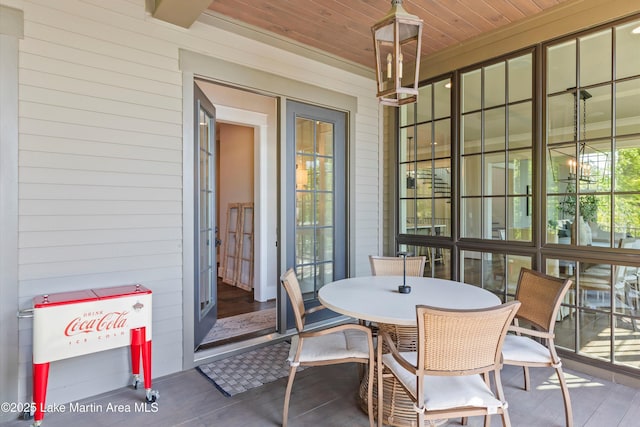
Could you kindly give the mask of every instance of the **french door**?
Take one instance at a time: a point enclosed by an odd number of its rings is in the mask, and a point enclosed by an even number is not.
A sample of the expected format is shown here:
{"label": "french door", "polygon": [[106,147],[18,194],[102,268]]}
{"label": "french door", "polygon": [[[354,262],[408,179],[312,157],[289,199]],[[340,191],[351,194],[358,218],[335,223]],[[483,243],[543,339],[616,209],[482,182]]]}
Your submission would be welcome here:
{"label": "french door", "polygon": [[[317,297],[319,289],[326,283],[346,277],[347,266],[346,207],[346,113],[292,101],[287,101],[287,176],[292,177],[287,184],[287,217],[292,219],[288,224],[286,254],[287,266],[295,268],[306,306],[318,305]],[[293,327],[293,315],[288,304],[287,328]],[[311,323],[321,318],[308,318]],[[332,313],[324,310],[324,318]]]}
{"label": "french door", "polygon": [[217,223],[215,206],[216,172],[215,146],[216,142],[216,123],[215,108],[198,86],[194,84],[194,145],[194,256],[194,343],[196,348],[215,323],[217,316],[217,271],[216,238],[215,232]]}

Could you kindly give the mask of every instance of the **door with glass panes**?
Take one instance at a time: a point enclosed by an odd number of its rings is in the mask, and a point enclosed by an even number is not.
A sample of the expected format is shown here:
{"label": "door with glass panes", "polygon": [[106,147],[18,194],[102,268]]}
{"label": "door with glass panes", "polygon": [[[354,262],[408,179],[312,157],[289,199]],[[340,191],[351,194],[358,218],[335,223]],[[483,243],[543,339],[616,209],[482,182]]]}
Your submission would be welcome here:
{"label": "door with glass panes", "polygon": [[195,228],[194,233],[194,295],[194,341],[196,348],[215,323],[217,315],[217,278],[216,267],[217,263],[216,248],[215,182],[216,171],[215,166],[215,135],[216,123],[214,106],[195,83],[194,86],[194,197]]}
{"label": "door with glass panes", "polygon": [[[288,224],[286,252],[287,268],[294,266],[307,307],[318,305],[317,295],[320,288],[327,283],[346,277],[347,261],[346,216],[346,113],[292,101],[287,101],[287,176],[291,177],[287,184],[287,217],[292,219]],[[287,329],[294,326],[293,313],[287,304]],[[318,312],[306,322],[314,322],[332,314]]]}

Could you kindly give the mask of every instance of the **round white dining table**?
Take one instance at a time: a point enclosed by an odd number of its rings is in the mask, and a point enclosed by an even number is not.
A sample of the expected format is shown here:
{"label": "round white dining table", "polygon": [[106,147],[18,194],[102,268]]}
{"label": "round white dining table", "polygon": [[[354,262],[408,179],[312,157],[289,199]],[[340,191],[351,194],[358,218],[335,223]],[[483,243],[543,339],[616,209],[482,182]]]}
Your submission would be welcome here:
{"label": "round white dining table", "polygon": [[[461,309],[478,309],[501,305],[501,301],[496,295],[484,289],[471,285],[444,279],[406,276],[406,284],[412,288],[410,293],[406,294],[398,292],[398,286],[403,284],[403,276],[363,276],[338,280],[324,285],[319,291],[319,300],[326,307],[338,313],[355,318],[377,323],[380,330],[384,330],[389,333],[400,351],[414,351],[417,340],[417,328],[416,305],[427,305],[440,308]],[[384,418],[387,425],[402,427],[412,426],[415,421],[414,405],[399,382],[391,378],[384,381]],[[367,407],[367,393],[368,381],[365,375],[359,389],[359,404],[366,413]],[[374,377],[374,396],[377,396],[377,377]],[[378,405],[374,398],[374,408]]]}
{"label": "round white dining table", "polygon": [[359,276],[340,280],[328,283],[319,290],[319,300],[326,307],[338,313],[367,321],[406,326],[417,326],[416,305],[427,305],[440,308],[463,309],[475,309],[491,307],[503,303],[496,295],[484,289],[471,285],[444,279],[410,276],[406,277],[406,285],[411,286],[412,290],[409,294],[398,293],[398,286],[403,284],[403,276]]}

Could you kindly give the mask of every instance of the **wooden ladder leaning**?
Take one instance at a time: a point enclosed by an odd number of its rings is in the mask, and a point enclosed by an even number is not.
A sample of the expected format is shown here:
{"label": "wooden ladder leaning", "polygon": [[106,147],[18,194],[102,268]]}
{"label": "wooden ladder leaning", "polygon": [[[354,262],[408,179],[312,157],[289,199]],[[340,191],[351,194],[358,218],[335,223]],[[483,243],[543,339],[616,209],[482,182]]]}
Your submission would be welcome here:
{"label": "wooden ladder leaning", "polygon": [[224,249],[223,253],[222,278],[223,282],[249,291],[253,288],[254,258],[254,220],[254,210],[253,203],[232,203],[228,205],[227,214],[227,229],[225,234]]}

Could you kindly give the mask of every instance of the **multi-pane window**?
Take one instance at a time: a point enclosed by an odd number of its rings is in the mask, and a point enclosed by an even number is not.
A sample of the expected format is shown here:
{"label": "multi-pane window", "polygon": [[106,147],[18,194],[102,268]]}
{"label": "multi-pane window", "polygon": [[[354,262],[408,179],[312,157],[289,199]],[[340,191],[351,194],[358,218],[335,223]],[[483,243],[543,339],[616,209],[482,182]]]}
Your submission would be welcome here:
{"label": "multi-pane window", "polygon": [[483,252],[467,250],[461,250],[461,262],[460,281],[486,289],[496,294],[504,302],[512,300],[515,294],[517,286],[517,281],[521,268],[532,268],[532,261],[531,256],[523,255],[508,254],[496,252]]}
{"label": "multi-pane window", "polygon": [[211,244],[215,241],[213,219],[214,189],[213,184],[214,180],[212,175],[213,165],[213,144],[215,144],[214,134],[215,130],[212,126],[213,121],[206,110],[201,109],[199,113],[199,126],[198,166],[199,180],[197,184],[198,192],[198,199],[197,204],[199,208],[198,223],[199,230],[198,243],[199,262],[198,267],[200,309],[203,316],[216,301],[212,298],[212,289],[215,284],[214,276],[215,272],[213,267],[215,254],[215,246]]}
{"label": "multi-pane window", "polygon": [[[398,185],[399,203],[399,234],[422,236],[451,236],[451,202],[452,188],[451,147],[451,82],[448,78],[424,85],[420,88],[417,103],[401,107],[399,113],[400,121]],[[427,256],[427,271],[432,273],[435,262],[444,265],[449,258],[448,252],[440,248],[426,247],[415,247],[412,252]]]}
{"label": "multi-pane window", "polygon": [[[516,53],[462,70],[452,70],[455,95],[445,107],[457,115],[436,113],[442,81],[422,86],[417,104],[400,107],[398,134],[398,248],[444,260],[452,278],[493,291],[505,301],[514,298],[520,269],[527,266],[574,282],[563,303],[556,324],[556,344],[566,350],[625,368],[640,369],[640,356],[633,349],[640,339],[640,128],[640,25],[638,17],[539,45],[526,54]],[[439,193],[435,183],[441,168],[451,171],[449,194]],[[451,126],[458,131],[448,136],[449,145],[441,152],[438,128]],[[450,277],[438,269],[424,274]],[[455,217],[441,217],[440,212],[455,212]],[[440,201],[455,207],[439,210]],[[534,58],[541,58],[540,67],[534,66]]]}
{"label": "multi-pane window", "polygon": [[532,241],[532,222],[533,118],[532,81],[533,65],[532,53],[522,55],[465,72],[461,76],[460,171],[461,192],[460,221],[460,237],[464,238]]}
{"label": "multi-pane window", "polygon": [[334,137],[333,124],[296,116],[296,266],[302,277],[301,283],[309,287],[305,291],[315,291],[325,283],[333,280],[334,234],[334,179],[333,175],[334,155]]}
{"label": "multi-pane window", "polygon": [[640,50],[640,34],[633,33],[640,25],[639,21],[589,34],[546,47],[547,79],[546,89],[547,193],[546,211],[548,227],[553,230],[548,243],[616,248],[623,237],[640,237],[640,84],[640,61],[637,54]]}
{"label": "multi-pane window", "polygon": [[[571,278],[574,283],[565,301],[556,329],[557,345],[587,356],[614,364],[640,368],[640,358],[629,346],[639,340],[640,279],[637,253],[640,241],[640,57],[640,20],[630,22],[570,38],[545,46],[546,73],[545,96],[546,177],[545,200],[547,243],[564,245],[561,257],[551,244],[548,250],[556,252],[545,259],[546,273]],[[572,252],[573,248],[581,248],[582,254]]]}

